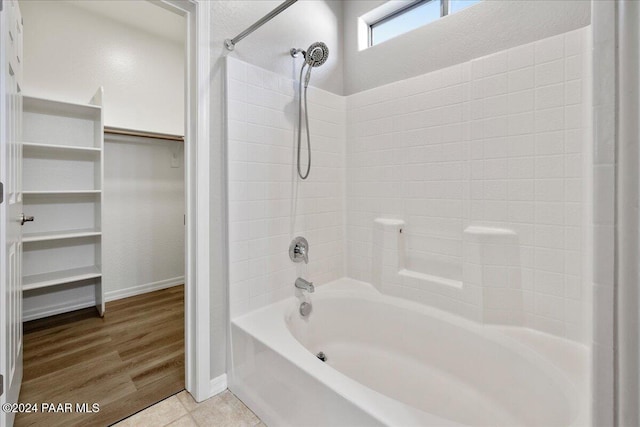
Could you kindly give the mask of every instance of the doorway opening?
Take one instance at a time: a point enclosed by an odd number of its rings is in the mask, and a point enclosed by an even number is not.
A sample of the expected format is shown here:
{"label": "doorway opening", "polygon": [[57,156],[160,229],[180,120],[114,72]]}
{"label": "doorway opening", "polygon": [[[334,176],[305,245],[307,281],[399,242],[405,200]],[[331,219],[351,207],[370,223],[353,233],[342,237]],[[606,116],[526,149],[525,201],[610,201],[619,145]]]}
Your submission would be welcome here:
{"label": "doorway opening", "polygon": [[[30,139],[24,147],[23,176],[26,214],[36,217],[24,230],[23,283],[32,284],[24,291],[24,374],[19,401],[98,403],[101,411],[54,418],[65,425],[101,422],[111,424],[185,388],[185,282],[186,176],[185,131],[186,18],[150,2],[18,2],[24,18],[25,109],[22,134]],[[104,87],[104,96],[96,102],[85,101],[99,87]],[[32,424],[30,417],[18,415],[15,425]],[[36,234],[57,232],[58,236],[32,237]]]}

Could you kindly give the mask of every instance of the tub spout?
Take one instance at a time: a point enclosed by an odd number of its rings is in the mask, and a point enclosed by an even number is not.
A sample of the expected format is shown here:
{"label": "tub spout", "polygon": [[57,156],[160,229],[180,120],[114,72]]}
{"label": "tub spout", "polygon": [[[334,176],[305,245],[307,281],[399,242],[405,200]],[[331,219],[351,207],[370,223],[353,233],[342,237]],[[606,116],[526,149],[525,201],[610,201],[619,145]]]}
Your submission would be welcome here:
{"label": "tub spout", "polygon": [[295,282],[295,287],[299,289],[308,291],[309,293],[313,293],[314,291],[314,286],[312,282],[309,282],[302,278],[297,278]]}

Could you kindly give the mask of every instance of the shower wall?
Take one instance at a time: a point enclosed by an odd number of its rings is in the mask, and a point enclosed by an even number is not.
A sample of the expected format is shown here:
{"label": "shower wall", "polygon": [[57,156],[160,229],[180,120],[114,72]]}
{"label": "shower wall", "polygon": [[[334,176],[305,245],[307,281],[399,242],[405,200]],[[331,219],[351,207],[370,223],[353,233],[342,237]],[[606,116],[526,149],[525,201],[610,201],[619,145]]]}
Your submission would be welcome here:
{"label": "shower wall", "polygon": [[[321,284],[345,275],[383,286],[385,292],[444,309],[481,322],[520,325],[582,342],[589,342],[591,284],[586,274],[585,227],[589,218],[590,156],[590,27],[586,27],[345,97],[310,87],[309,92],[313,159],[310,179],[302,182],[296,177],[295,152],[297,113],[296,80],[227,56],[227,115],[230,275],[230,304],[232,317],[293,295],[296,276]],[[310,241],[310,265],[293,264],[287,255],[290,240],[300,234]],[[482,233],[503,233],[502,248]],[[402,238],[396,238],[392,230],[402,230]],[[505,261],[495,262],[497,252]],[[378,218],[398,220],[377,222]]]}
{"label": "shower wall", "polygon": [[[233,317],[293,295],[295,278],[300,277],[321,284],[344,276],[344,179],[346,98],[310,86],[308,92],[310,125],[312,145],[312,168],[308,180],[299,183],[296,170],[296,132],[298,109],[296,81],[233,58],[227,57],[228,188],[229,208],[230,313]],[[288,250],[292,237],[304,235],[310,243],[309,264],[295,264],[289,259]],[[306,160],[306,149],[301,157]]]}
{"label": "shower wall", "polygon": [[238,43],[232,53],[224,47],[224,39],[237,35],[280,4],[282,0],[212,0],[207,2],[211,7],[211,100],[210,123],[212,134],[210,150],[211,154],[211,207],[210,240],[212,244],[210,257],[212,261],[210,271],[211,343],[211,377],[216,378],[225,372],[227,355],[228,300],[235,298],[229,288],[228,273],[228,244],[227,233],[228,223],[235,221],[229,214],[226,200],[228,163],[226,157],[227,147],[227,119],[225,112],[228,103],[225,91],[226,57],[232,57],[279,74],[293,78],[298,70],[288,52],[291,47],[307,47],[310,43],[321,40],[330,46],[331,54],[328,62],[313,71],[312,85],[341,95],[343,89],[342,60],[342,19],[343,0],[300,1]]}
{"label": "shower wall", "polygon": [[[521,304],[523,314],[507,321],[579,341],[588,341],[588,311],[591,285],[584,275],[585,200],[589,184],[585,166],[590,139],[590,31],[588,27],[510,49],[444,69],[347,96],[347,272],[350,277],[374,283],[380,278],[372,278],[375,218],[404,219],[404,269],[462,283],[461,290],[417,280],[400,280],[387,284],[393,293],[477,319],[478,307],[490,296],[492,308]],[[479,269],[470,260],[473,248],[463,230],[470,226],[494,227],[516,232],[518,253],[512,265]],[[480,292],[466,293],[473,285],[480,285]]]}

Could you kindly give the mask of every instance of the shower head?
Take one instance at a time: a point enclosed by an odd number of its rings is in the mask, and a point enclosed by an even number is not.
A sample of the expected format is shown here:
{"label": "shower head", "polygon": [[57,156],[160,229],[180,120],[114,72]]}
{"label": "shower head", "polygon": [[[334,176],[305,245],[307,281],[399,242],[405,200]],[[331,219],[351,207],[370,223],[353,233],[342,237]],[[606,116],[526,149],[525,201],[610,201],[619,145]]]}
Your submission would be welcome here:
{"label": "shower head", "polygon": [[307,64],[308,66],[307,72],[304,79],[304,87],[307,88],[309,84],[312,67],[317,67],[325,63],[329,54],[329,50],[326,44],[322,42],[316,42],[311,44],[307,51],[300,49],[292,48],[290,51],[291,56],[295,58],[299,53],[303,54],[305,60],[301,72],[301,79],[302,77],[302,72]]}
{"label": "shower head", "polygon": [[317,42],[310,45],[305,54],[305,59],[306,63],[313,67],[317,67],[324,64],[327,59],[329,54],[329,50],[326,44],[322,42]]}
{"label": "shower head", "polygon": [[297,58],[300,53],[302,53],[306,64],[316,67],[324,64],[327,59],[329,54],[329,50],[326,44],[322,42],[316,42],[311,45],[306,51],[300,48],[290,48],[290,54],[293,58]]}

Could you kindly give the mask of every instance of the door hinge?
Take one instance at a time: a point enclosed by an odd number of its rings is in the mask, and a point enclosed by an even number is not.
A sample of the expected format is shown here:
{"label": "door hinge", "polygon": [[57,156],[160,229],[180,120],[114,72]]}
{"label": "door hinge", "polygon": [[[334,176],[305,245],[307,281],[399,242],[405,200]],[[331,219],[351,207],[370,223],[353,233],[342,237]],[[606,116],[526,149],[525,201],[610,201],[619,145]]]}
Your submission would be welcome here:
{"label": "door hinge", "polygon": [[[4,376],[2,375],[0,375],[0,396],[2,396],[4,391]],[[1,0],[0,1],[1,3]]]}
{"label": "door hinge", "polygon": [[4,200],[4,185],[1,181],[0,183],[0,204],[2,204]]}

